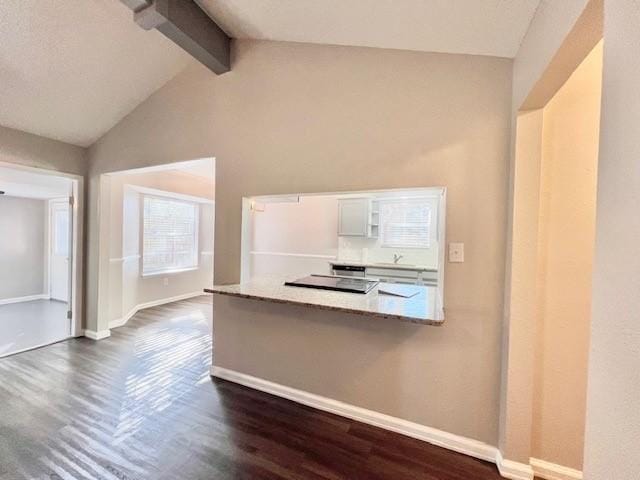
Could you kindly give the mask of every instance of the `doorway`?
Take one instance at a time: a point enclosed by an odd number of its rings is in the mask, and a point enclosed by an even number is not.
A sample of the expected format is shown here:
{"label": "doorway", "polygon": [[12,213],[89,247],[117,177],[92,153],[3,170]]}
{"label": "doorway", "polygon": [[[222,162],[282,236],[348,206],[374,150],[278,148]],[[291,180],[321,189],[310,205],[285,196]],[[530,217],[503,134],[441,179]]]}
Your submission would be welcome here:
{"label": "doorway", "polygon": [[108,337],[112,330],[124,326],[140,310],[202,295],[205,288],[213,283],[213,258],[215,203],[215,159],[209,158],[108,173],[100,177],[100,256],[99,265],[101,282],[98,293],[98,329],[93,336],[97,339]]}
{"label": "doorway", "polygon": [[50,220],[49,244],[50,248],[50,265],[49,286],[51,299],[56,301],[69,302],[70,284],[70,261],[71,239],[70,203],[68,199],[63,199],[50,200],[49,204]]}
{"label": "doorway", "polygon": [[595,243],[596,206],[603,54],[603,44],[601,39],[578,63],[561,85],[533,109],[522,109],[517,116],[515,143],[514,191],[510,282],[507,300],[513,321],[510,325],[509,335],[526,335],[527,348],[531,355],[526,370],[512,369],[519,378],[532,378],[531,395],[520,405],[531,410],[531,466],[538,477],[552,464],[554,471],[571,472],[571,476],[580,477],[583,464],[592,291],[591,282]]}
{"label": "doorway", "polygon": [[0,331],[0,357],[6,356],[58,342],[77,335],[81,309],[78,277],[81,267],[78,260],[82,250],[77,237],[80,206],[76,200],[82,187],[82,177],[59,174],[40,169],[29,168],[0,163],[0,230],[3,234],[0,238]]}

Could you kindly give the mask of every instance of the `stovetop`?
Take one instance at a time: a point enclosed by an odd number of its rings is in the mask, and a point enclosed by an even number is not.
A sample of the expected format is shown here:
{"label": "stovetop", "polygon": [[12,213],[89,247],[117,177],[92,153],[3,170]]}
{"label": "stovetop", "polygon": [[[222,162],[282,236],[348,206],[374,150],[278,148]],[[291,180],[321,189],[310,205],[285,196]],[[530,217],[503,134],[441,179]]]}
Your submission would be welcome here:
{"label": "stovetop", "polygon": [[292,281],[285,282],[285,286],[292,286],[345,292],[362,294],[366,294],[378,284],[378,281],[361,278],[352,278],[312,275]]}

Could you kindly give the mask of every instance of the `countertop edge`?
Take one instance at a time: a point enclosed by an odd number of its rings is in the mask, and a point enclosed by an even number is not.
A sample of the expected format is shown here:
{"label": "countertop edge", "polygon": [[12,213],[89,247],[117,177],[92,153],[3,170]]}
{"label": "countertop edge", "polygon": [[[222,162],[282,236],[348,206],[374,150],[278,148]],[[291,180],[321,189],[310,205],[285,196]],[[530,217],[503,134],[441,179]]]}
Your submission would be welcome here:
{"label": "countertop edge", "polygon": [[300,306],[305,306],[322,310],[341,312],[366,316],[403,321],[409,323],[431,326],[442,326],[446,320],[438,320],[424,319],[394,314],[342,307],[299,301],[270,297],[262,295],[251,294],[247,294],[236,292],[231,292],[224,290],[218,290],[214,288],[204,288],[205,293],[222,295],[240,298],[250,299],[281,304],[288,304]]}
{"label": "countertop edge", "polygon": [[429,272],[434,273],[438,271],[435,269],[423,266],[400,264],[379,264],[366,262],[350,261],[331,260],[328,262],[330,265],[347,266],[354,266],[363,267],[384,269],[389,270],[404,270],[425,272]]}

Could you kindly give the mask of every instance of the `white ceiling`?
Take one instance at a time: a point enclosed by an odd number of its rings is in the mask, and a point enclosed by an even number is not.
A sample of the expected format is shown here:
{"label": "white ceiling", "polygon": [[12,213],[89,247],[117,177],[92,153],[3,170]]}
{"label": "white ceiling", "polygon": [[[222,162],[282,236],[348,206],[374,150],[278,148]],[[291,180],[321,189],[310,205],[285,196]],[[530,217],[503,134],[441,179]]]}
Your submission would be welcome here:
{"label": "white ceiling", "polygon": [[72,181],[67,178],[58,176],[36,173],[26,170],[8,168],[0,166],[0,191],[4,191],[6,196],[40,199],[47,199],[67,197],[71,195]]}
{"label": "white ceiling", "polygon": [[[0,0],[0,124],[9,127],[83,146],[89,146],[151,94],[185,67],[191,60],[187,54],[157,31],[145,31],[134,23],[131,11],[118,0]],[[232,37],[487,55],[514,57],[540,0],[197,0]]]}
{"label": "white ceiling", "polygon": [[328,44],[361,46],[437,52],[460,53],[506,57],[514,57],[540,0],[195,0],[215,18],[219,25],[233,37]]}
{"label": "white ceiling", "polygon": [[215,158],[203,158],[201,159],[184,161],[169,164],[165,164],[122,171],[109,174],[114,176],[125,175],[142,175],[157,172],[176,172],[185,173],[196,177],[200,177],[208,181],[215,182]]}
{"label": "white ceiling", "polygon": [[0,124],[9,127],[83,146],[90,145],[147,97],[179,72],[189,61],[190,57],[157,31],[145,31],[133,22],[131,11],[117,0],[0,0]]}
{"label": "white ceiling", "polygon": [[210,181],[215,181],[215,159],[201,159],[203,160],[198,160],[183,162],[176,164],[175,170],[195,176],[204,178]]}

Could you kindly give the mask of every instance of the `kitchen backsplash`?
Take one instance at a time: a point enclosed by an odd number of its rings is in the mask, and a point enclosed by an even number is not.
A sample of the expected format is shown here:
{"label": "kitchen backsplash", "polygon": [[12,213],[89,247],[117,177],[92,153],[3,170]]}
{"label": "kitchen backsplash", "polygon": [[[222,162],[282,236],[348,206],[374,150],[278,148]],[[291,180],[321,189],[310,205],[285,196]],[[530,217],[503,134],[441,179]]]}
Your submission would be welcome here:
{"label": "kitchen backsplash", "polygon": [[338,260],[343,261],[350,261],[368,263],[393,263],[394,259],[394,254],[403,255],[398,263],[424,266],[433,268],[437,268],[438,262],[438,245],[434,242],[429,249],[401,248],[394,248],[380,247],[379,239],[343,236],[338,237]]}

